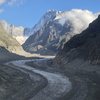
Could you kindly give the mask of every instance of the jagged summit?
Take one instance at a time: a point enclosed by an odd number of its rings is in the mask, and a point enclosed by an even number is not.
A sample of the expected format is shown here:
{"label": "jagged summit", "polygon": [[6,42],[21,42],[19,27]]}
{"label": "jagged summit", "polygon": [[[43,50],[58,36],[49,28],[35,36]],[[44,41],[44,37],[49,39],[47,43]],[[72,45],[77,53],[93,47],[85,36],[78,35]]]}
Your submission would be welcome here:
{"label": "jagged summit", "polygon": [[85,29],[88,27],[89,23],[93,21],[96,17],[97,19],[97,15],[96,15],[91,12],[86,10],[74,9],[70,11],[65,11],[63,12],[54,10],[50,10],[45,13],[40,20],[33,28],[31,34],[32,34],[26,41],[23,45],[24,49],[29,52],[34,53],[40,53],[40,54],[44,52],[44,54],[49,53],[50,55],[53,54],[57,53],[58,50],[62,49],[65,43],[71,38],[75,35],[80,33]]}
{"label": "jagged summit", "polygon": [[42,17],[39,21],[33,28],[33,33],[39,30],[44,27],[45,24],[51,22],[49,21],[53,21],[55,18],[60,12],[55,10],[48,10]]}

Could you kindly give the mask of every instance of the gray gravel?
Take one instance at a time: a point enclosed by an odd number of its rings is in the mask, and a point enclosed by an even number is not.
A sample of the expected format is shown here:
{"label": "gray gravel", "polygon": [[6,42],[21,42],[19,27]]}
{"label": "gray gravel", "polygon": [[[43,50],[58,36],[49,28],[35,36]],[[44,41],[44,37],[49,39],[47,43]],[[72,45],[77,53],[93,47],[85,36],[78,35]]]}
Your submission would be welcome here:
{"label": "gray gravel", "polygon": [[[31,67],[27,65],[24,64],[27,62],[33,61],[31,60],[20,60],[18,61],[14,61],[9,63],[9,64],[13,64],[15,66],[25,69],[32,71],[34,73],[36,73],[41,75],[45,78],[47,79],[48,83],[48,85],[43,89],[39,92],[36,94],[38,95],[36,95],[31,99],[29,100],[56,100],[56,99],[61,97],[62,96],[66,93],[67,93],[71,90],[72,86],[71,81],[70,83],[69,78],[63,75],[57,73],[53,73],[44,71]],[[39,60],[35,60],[36,64]]]}

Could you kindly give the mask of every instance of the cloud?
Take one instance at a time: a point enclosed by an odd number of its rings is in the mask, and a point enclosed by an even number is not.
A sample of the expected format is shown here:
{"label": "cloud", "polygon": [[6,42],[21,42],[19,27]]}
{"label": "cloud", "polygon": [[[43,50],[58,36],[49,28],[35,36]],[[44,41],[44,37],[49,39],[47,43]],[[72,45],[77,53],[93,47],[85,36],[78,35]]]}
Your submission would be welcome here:
{"label": "cloud", "polygon": [[26,0],[0,0],[0,15],[3,11],[4,13],[5,8],[4,10],[2,5],[7,4],[5,5],[12,6],[19,6],[23,5]]}
{"label": "cloud", "polygon": [[57,19],[59,23],[63,25],[67,22],[67,26],[68,24],[69,22],[69,24],[72,28],[72,32],[75,33],[79,33],[88,27],[89,23],[90,23],[97,18],[100,13],[94,13],[90,11],[86,10],[76,9],[72,9],[71,11],[67,11],[60,14],[55,18],[56,21]]}
{"label": "cloud", "polygon": [[[71,38],[72,37],[77,34],[79,34],[88,27],[91,22],[97,18],[100,13],[100,12],[96,13],[94,13],[88,10],[77,9],[73,9],[69,11],[61,12],[60,14],[58,13],[57,17],[55,19],[57,22],[63,26],[64,25],[66,25],[66,27],[70,27],[70,30],[65,34],[61,36],[59,41],[58,45],[61,44],[62,40],[65,40],[64,44]],[[63,44],[62,49],[63,47],[64,46]]]}
{"label": "cloud", "polygon": [[2,7],[2,5],[6,3],[8,1],[6,0],[0,0],[0,14],[5,11],[4,10]]}
{"label": "cloud", "polygon": [[10,6],[15,6],[15,5],[19,6],[23,4],[25,0],[0,0],[0,5],[7,4]]}
{"label": "cloud", "polygon": [[19,6],[23,4],[25,0],[9,0],[8,3],[8,5],[13,6]]}
{"label": "cloud", "polygon": [[0,5],[4,4],[7,0],[0,0]]}

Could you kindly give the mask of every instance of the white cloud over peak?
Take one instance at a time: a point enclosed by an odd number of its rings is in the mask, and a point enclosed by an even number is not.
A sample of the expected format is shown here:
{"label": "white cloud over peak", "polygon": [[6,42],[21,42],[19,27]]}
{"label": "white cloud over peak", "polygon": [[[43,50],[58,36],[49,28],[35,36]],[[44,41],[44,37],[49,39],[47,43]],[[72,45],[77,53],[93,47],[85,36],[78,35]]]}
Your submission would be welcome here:
{"label": "white cloud over peak", "polygon": [[75,33],[79,33],[83,30],[87,28],[89,24],[90,23],[97,18],[100,13],[94,13],[88,10],[77,9],[73,9],[69,11],[66,11],[58,15],[55,19],[56,20],[58,20],[60,24],[64,25],[66,21],[68,23],[69,21],[69,26],[71,23],[72,27],[72,31]]}

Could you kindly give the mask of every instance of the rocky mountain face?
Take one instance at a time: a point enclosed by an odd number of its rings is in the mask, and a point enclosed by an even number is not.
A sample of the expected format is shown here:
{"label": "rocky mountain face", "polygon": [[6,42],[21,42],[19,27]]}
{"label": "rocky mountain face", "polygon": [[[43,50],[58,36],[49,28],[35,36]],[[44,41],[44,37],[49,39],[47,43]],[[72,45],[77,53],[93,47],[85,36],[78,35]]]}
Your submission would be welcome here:
{"label": "rocky mountain face", "polygon": [[[76,35],[68,41],[65,45],[63,50],[59,52],[56,58],[56,61],[60,63],[68,63],[76,59],[81,59],[85,61],[88,61],[89,63],[96,64],[100,64],[100,14],[99,17],[90,24],[89,27],[80,34]],[[59,62],[60,61],[62,62]]]}
{"label": "rocky mountain face", "polygon": [[4,56],[0,58],[0,60],[4,57],[6,60],[6,58],[10,58],[12,56],[9,57],[10,54],[15,56],[17,55],[14,55],[14,53],[19,55],[29,57],[36,56],[38,55],[33,54],[35,55],[31,55],[31,54],[24,51],[21,45],[27,38],[31,34],[31,30],[33,29],[28,28],[24,28],[21,26],[17,27],[13,25],[9,24],[5,21],[0,21],[0,51],[2,51],[0,54],[1,55],[3,55],[3,50],[7,52],[4,52],[4,54],[8,54]]}
{"label": "rocky mountain face", "polygon": [[7,33],[12,35],[13,39],[14,38],[22,45],[30,35],[31,33],[31,29],[29,28],[25,28],[21,26],[16,26],[12,24],[10,24],[3,20],[0,21],[0,22]]}
{"label": "rocky mountain face", "polygon": [[60,11],[51,10],[47,12],[44,15],[41,19],[38,24],[37,24],[33,27],[32,32],[33,35],[30,36],[23,45],[23,48],[27,51],[32,53],[49,54],[55,54],[58,50],[62,49],[65,43],[71,38],[75,35],[80,33],[85,29],[88,27],[89,23],[93,21],[97,16],[96,14],[91,14],[93,13],[86,10],[72,9],[74,10],[62,12]]}
{"label": "rocky mountain face", "polygon": [[3,47],[9,51],[13,53],[15,53],[20,54],[23,50],[23,49],[19,43],[18,43],[16,39],[13,38],[11,34],[7,33],[2,24],[1,22],[0,25],[0,47]]}

